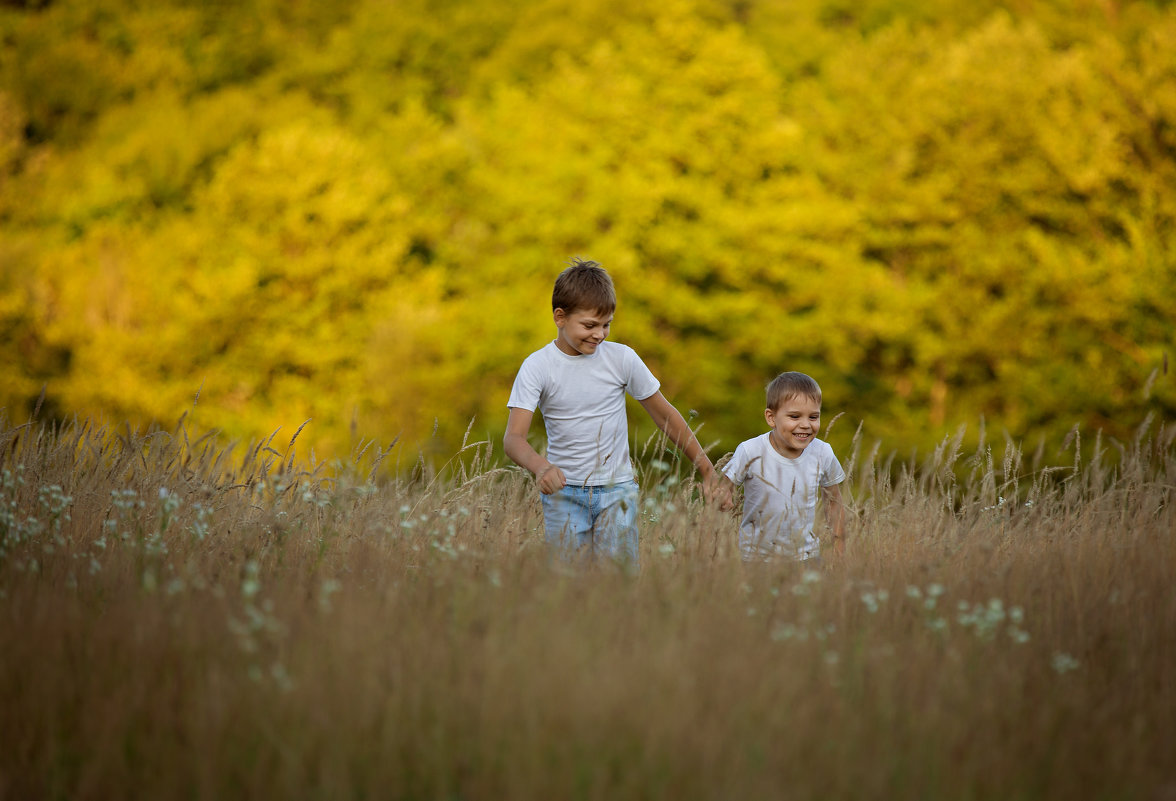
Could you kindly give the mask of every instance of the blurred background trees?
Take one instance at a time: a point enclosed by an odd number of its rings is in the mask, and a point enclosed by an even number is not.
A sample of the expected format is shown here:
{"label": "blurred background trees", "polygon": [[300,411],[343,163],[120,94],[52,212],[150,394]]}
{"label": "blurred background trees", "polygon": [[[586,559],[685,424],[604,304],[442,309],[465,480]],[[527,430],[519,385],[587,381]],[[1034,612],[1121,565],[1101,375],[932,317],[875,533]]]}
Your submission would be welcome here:
{"label": "blurred background trees", "polygon": [[828,412],[846,412],[834,442],[856,429],[894,449],[926,448],[963,424],[1024,439],[1053,438],[1077,424],[1126,438],[1152,411],[1169,420],[1176,409],[1176,380],[1167,367],[1176,339],[1176,10],[1168,2],[935,0],[537,0],[510,5],[489,0],[246,0],[239,2],[59,0],[0,5],[0,404],[14,420],[28,415],[45,387],[43,413],[169,424],[185,413],[231,437],[255,437],[314,418],[301,437],[321,455],[343,455],[365,438],[451,453],[472,421],[476,436],[500,436],[510,384],[522,358],[551,338],[550,283],[571,255],[591,255],[612,271],[621,299],[612,335],[642,352],[678,408],[695,411],[720,453],[761,429],[762,386],[782,369],[806,370],[823,384]]}

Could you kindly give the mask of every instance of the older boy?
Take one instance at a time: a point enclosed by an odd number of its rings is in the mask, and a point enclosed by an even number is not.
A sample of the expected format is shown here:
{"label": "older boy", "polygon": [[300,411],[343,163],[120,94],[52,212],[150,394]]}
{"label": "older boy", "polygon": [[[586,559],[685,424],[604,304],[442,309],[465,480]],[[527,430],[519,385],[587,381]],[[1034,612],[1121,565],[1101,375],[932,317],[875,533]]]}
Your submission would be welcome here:
{"label": "older boy", "polygon": [[[713,466],[680,413],[660,394],[658,381],[631,347],[606,340],[617,304],[612,279],[597,262],[577,258],[557,277],[552,294],[553,318],[558,332],[555,340],[526,358],[517,374],[508,403],[509,414],[503,447],[508,457],[534,474],[542,496],[546,539],[561,555],[579,557],[606,556],[634,569],[638,563],[638,488],[630,458],[625,400],[626,392],[638,400],[659,428],[701,473],[707,493],[717,479]],[[527,436],[535,409],[542,411],[548,439],[546,455],[541,455],[528,443]]]}
{"label": "older boy", "polygon": [[759,561],[780,557],[797,560],[819,558],[820,546],[814,531],[815,513],[819,494],[832,535],[835,554],[843,555],[845,539],[845,512],[839,485],[846,477],[830,445],[816,437],[820,427],[822,392],[816,381],[802,373],[785,371],[767,385],[765,417],[770,431],[740,444],[723,471],[723,493],[728,505],[736,484],[744,485],[744,505],[739,538],[741,554],[745,561]]}

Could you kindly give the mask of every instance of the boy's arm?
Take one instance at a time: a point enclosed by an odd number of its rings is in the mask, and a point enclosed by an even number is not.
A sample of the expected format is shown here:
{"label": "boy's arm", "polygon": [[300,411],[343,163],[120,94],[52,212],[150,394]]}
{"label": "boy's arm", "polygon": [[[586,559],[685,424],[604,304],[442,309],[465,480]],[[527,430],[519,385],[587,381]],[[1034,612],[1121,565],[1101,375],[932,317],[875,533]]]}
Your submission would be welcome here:
{"label": "boy's arm", "polygon": [[839,484],[821,487],[822,500],[826,521],[831,530],[834,549],[834,553],[838,556],[843,556],[845,552],[845,539],[846,511]]}
{"label": "boy's arm", "polygon": [[709,501],[714,495],[718,483],[719,475],[684,418],[664,397],[661,392],[655,392],[652,396],[639,401],[658,427],[694,466],[702,476],[704,497]]}
{"label": "boy's arm", "polygon": [[518,464],[535,474],[539,489],[544,494],[551,494],[566,486],[566,479],[561,470],[538,453],[526,439],[534,413],[523,408],[511,407],[503,442],[505,454]]}

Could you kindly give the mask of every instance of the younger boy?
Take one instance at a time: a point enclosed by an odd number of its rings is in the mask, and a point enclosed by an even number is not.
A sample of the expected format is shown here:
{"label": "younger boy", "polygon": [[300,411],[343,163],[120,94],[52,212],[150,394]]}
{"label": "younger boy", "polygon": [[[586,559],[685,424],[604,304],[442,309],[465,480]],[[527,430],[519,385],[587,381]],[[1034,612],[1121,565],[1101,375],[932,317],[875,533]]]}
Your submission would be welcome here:
{"label": "younger boy", "polygon": [[[556,280],[552,297],[553,318],[558,332],[555,340],[526,358],[517,374],[508,403],[510,409],[504,443],[505,454],[535,475],[542,498],[547,543],[566,556],[612,558],[633,569],[638,565],[638,488],[630,458],[625,400],[626,392],[638,400],[659,428],[701,473],[707,494],[717,477],[711,462],[680,413],[660,394],[658,381],[631,347],[606,340],[616,307],[616,295],[610,276],[597,262],[575,258]],[[540,455],[526,440],[535,409],[543,414],[548,440],[546,455]]]}
{"label": "younger boy", "polygon": [[835,554],[843,555],[845,538],[845,512],[839,485],[846,477],[830,445],[816,437],[820,427],[822,396],[818,383],[804,373],[784,372],[767,385],[765,417],[770,431],[740,444],[723,472],[723,494],[729,502],[736,484],[744,485],[744,505],[739,538],[741,554],[745,561],[761,561],[779,557],[798,560],[817,559],[820,551],[819,541],[814,532],[815,513],[819,493],[832,534]]}

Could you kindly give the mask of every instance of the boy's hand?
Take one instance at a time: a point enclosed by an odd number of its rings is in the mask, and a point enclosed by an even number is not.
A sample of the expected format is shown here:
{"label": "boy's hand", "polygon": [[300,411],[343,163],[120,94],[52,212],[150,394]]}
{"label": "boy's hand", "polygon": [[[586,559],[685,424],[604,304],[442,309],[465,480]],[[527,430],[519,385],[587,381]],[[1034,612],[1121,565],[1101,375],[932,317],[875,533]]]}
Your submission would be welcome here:
{"label": "boy's hand", "polygon": [[731,511],[735,506],[734,495],[730,487],[725,483],[720,485],[717,494],[718,505],[721,512],[726,512]]}
{"label": "boy's hand", "polygon": [[566,486],[566,478],[560,468],[552,464],[539,473],[537,477],[537,484],[542,494],[549,495],[558,491]]}
{"label": "boy's hand", "polygon": [[703,483],[703,490],[704,498],[709,504],[717,505],[720,511],[726,512],[734,508],[734,501],[733,486],[728,478],[715,471]]}

